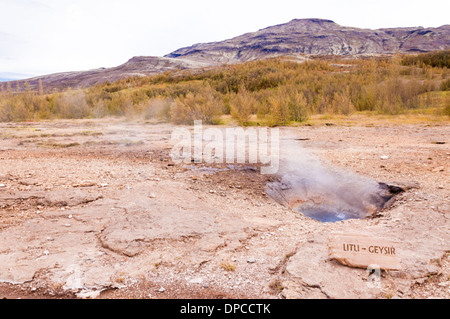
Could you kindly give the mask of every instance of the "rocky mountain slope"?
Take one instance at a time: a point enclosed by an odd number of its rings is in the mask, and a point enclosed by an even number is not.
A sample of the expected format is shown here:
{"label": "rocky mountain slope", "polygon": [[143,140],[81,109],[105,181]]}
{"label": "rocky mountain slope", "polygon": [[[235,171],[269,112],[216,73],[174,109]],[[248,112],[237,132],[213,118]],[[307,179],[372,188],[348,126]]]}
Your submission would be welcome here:
{"label": "rocky mountain slope", "polygon": [[41,80],[46,91],[56,89],[88,87],[99,83],[103,83],[107,81],[112,82],[124,78],[135,76],[146,76],[163,72],[190,69],[194,69],[209,66],[209,63],[180,58],[176,59],[161,57],[134,57],[118,67],[110,68],[101,68],[87,71],[65,72],[36,77],[27,80],[31,88],[37,88]]}
{"label": "rocky mountain slope", "polygon": [[416,53],[447,49],[450,48],[450,24],[437,28],[396,28],[372,30],[341,26],[330,20],[316,19],[296,19],[287,23],[266,28],[253,33],[249,33],[221,42],[198,44],[175,51],[165,56],[172,58],[187,58],[202,61],[211,61],[225,63],[234,63],[275,56],[297,56],[306,54],[311,55],[348,55],[371,54]]}
{"label": "rocky mountain slope", "polygon": [[227,63],[235,63],[280,56],[288,56],[302,59],[309,55],[369,55],[403,53],[417,53],[437,50],[450,49],[450,25],[445,25],[438,28],[393,28],[372,30],[341,26],[330,20],[316,19],[297,19],[284,24],[269,27],[252,33],[248,33],[225,41],[210,43],[203,43],[179,49],[163,57],[134,57],[124,64],[113,68],[104,68],[80,72],[66,72],[28,79],[31,86],[36,88],[40,79],[47,91],[53,89],[86,87],[107,81],[114,81],[124,77],[150,75],[174,70],[193,69],[215,66]]}

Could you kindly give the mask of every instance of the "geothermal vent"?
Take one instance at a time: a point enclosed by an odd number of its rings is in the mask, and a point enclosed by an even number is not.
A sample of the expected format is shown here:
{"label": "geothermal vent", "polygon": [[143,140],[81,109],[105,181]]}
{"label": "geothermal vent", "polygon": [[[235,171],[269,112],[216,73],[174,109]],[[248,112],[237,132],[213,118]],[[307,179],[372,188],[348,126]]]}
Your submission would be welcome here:
{"label": "geothermal vent", "polygon": [[283,139],[280,145],[280,159],[279,182],[268,183],[266,193],[279,203],[295,210],[309,217],[322,222],[335,222],[350,219],[360,219],[372,216],[392,203],[396,195],[403,192],[402,188],[377,182],[371,179],[354,173],[325,166],[315,158],[307,153],[300,144],[292,139]]}

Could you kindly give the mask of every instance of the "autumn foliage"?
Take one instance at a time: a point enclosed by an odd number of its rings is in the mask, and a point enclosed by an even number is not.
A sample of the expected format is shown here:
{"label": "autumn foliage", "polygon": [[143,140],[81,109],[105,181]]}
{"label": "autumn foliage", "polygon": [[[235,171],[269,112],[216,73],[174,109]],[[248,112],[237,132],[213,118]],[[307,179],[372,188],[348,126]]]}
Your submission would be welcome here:
{"label": "autumn foliage", "polygon": [[450,96],[448,92],[450,85],[450,74],[445,64],[449,54],[444,52],[433,55],[355,59],[332,57],[309,60],[301,63],[285,58],[270,59],[214,68],[206,70],[170,72],[148,77],[134,77],[111,83],[99,84],[86,89],[68,89],[61,92],[45,93],[45,87],[31,88],[28,83],[0,84],[0,121],[17,121],[64,118],[95,118],[113,116],[135,117],[148,119],[152,118],[177,124],[190,124],[197,119],[212,124],[220,123],[222,115],[229,115],[239,125],[287,125],[291,123],[305,121],[313,114],[329,114],[350,115],[355,112],[368,111],[384,114],[401,114],[409,110],[435,108],[444,116],[449,115]]}

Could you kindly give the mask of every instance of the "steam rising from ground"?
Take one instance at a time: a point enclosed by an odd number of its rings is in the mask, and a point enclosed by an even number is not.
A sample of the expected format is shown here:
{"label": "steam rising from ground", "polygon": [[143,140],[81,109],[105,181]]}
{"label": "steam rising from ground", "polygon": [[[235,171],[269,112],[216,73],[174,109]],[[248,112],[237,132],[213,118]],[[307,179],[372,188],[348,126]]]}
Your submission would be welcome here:
{"label": "steam rising from ground", "polygon": [[280,142],[280,165],[279,174],[281,178],[280,182],[272,183],[268,185],[267,193],[279,203],[297,210],[312,218],[325,222],[332,222],[352,218],[363,218],[375,212],[385,204],[387,198],[383,197],[379,183],[369,178],[361,176],[351,172],[326,166],[302,147],[301,142],[297,141],[291,136],[284,136]]}
{"label": "steam rising from ground", "polygon": [[237,163],[262,164],[267,166],[261,166],[261,174],[277,174],[280,178],[280,182],[268,183],[266,193],[281,204],[297,210],[310,217],[325,222],[333,222],[353,218],[363,218],[374,213],[383,208],[388,201],[393,197],[390,186],[379,183],[369,178],[324,164],[305,150],[299,141],[285,132],[274,128],[269,135],[265,128],[256,129],[230,128],[225,129],[209,128],[203,130],[202,122],[198,121],[194,126],[193,133],[186,128],[177,128],[172,134],[172,141],[177,141],[171,152],[172,160],[176,163],[182,163],[189,164],[206,162],[207,164],[222,163],[232,164]]}

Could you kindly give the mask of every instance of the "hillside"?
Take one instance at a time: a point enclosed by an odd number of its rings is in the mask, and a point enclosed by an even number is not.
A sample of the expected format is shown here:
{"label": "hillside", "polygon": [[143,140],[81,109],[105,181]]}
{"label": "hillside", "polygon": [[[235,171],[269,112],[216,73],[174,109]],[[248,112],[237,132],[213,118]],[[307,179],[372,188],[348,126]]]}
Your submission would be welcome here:
{"label": "hillside", "polygon": [[118,67],[110,68],[101,68],[87,71],[69,72],[65,72],[36,77],[27,80],[32,88],[37,88],[41,80],[46,91],[50,91],[55,89],[60,90],[68,88],[76,88],[89,87],[98,83],[113,82],[125,78],[136,76],[146,76],[171,71],[200,68],[201,67],[210,66],[207,63],[194,61],[186,59],[176,59],[160,57],[134,57]]}
{"label": "hillside", "polygon": [[249,33],[221,42],[199,44],[189,47],[180,49],[165,56],[175,58],[186,58],[204,61],[211,61],[225,63],[234,63],[269,57],[291,55],[295,56],[310,55],[348,55],[373,54],[415,53],[446,49],[450,47],[450,24],[437,28],[396,28],[372,30],[340,26],[331,20],[315,19],[296,19],[287,23],[266,28],[253,33]]}
{"label": "hillside", "polygon": [[103,68],[86,71],[60,73],[37,77],[28,80],[31,87],[36,89],[41,80],[46,91],[57,89],[88,87],[98,83],[110,82],[133,76],[143,76],[179,70],[205,68],[225,64],[230,64],[283,56],[288,56],[301,60],[312,55],[334,55],[343,56],[382,55],[398,53],[417,53],[450,49],[450,25],[445,25],[438,28],[393,28],[373,30],[341,26],[330,20],[316,19],[297,19],[284,24],[269,27],[252,33],[248,33],[225,41],[210,43],[203,43],[179,49],[163,57],[135,57],[120,66],[112,68]]}

